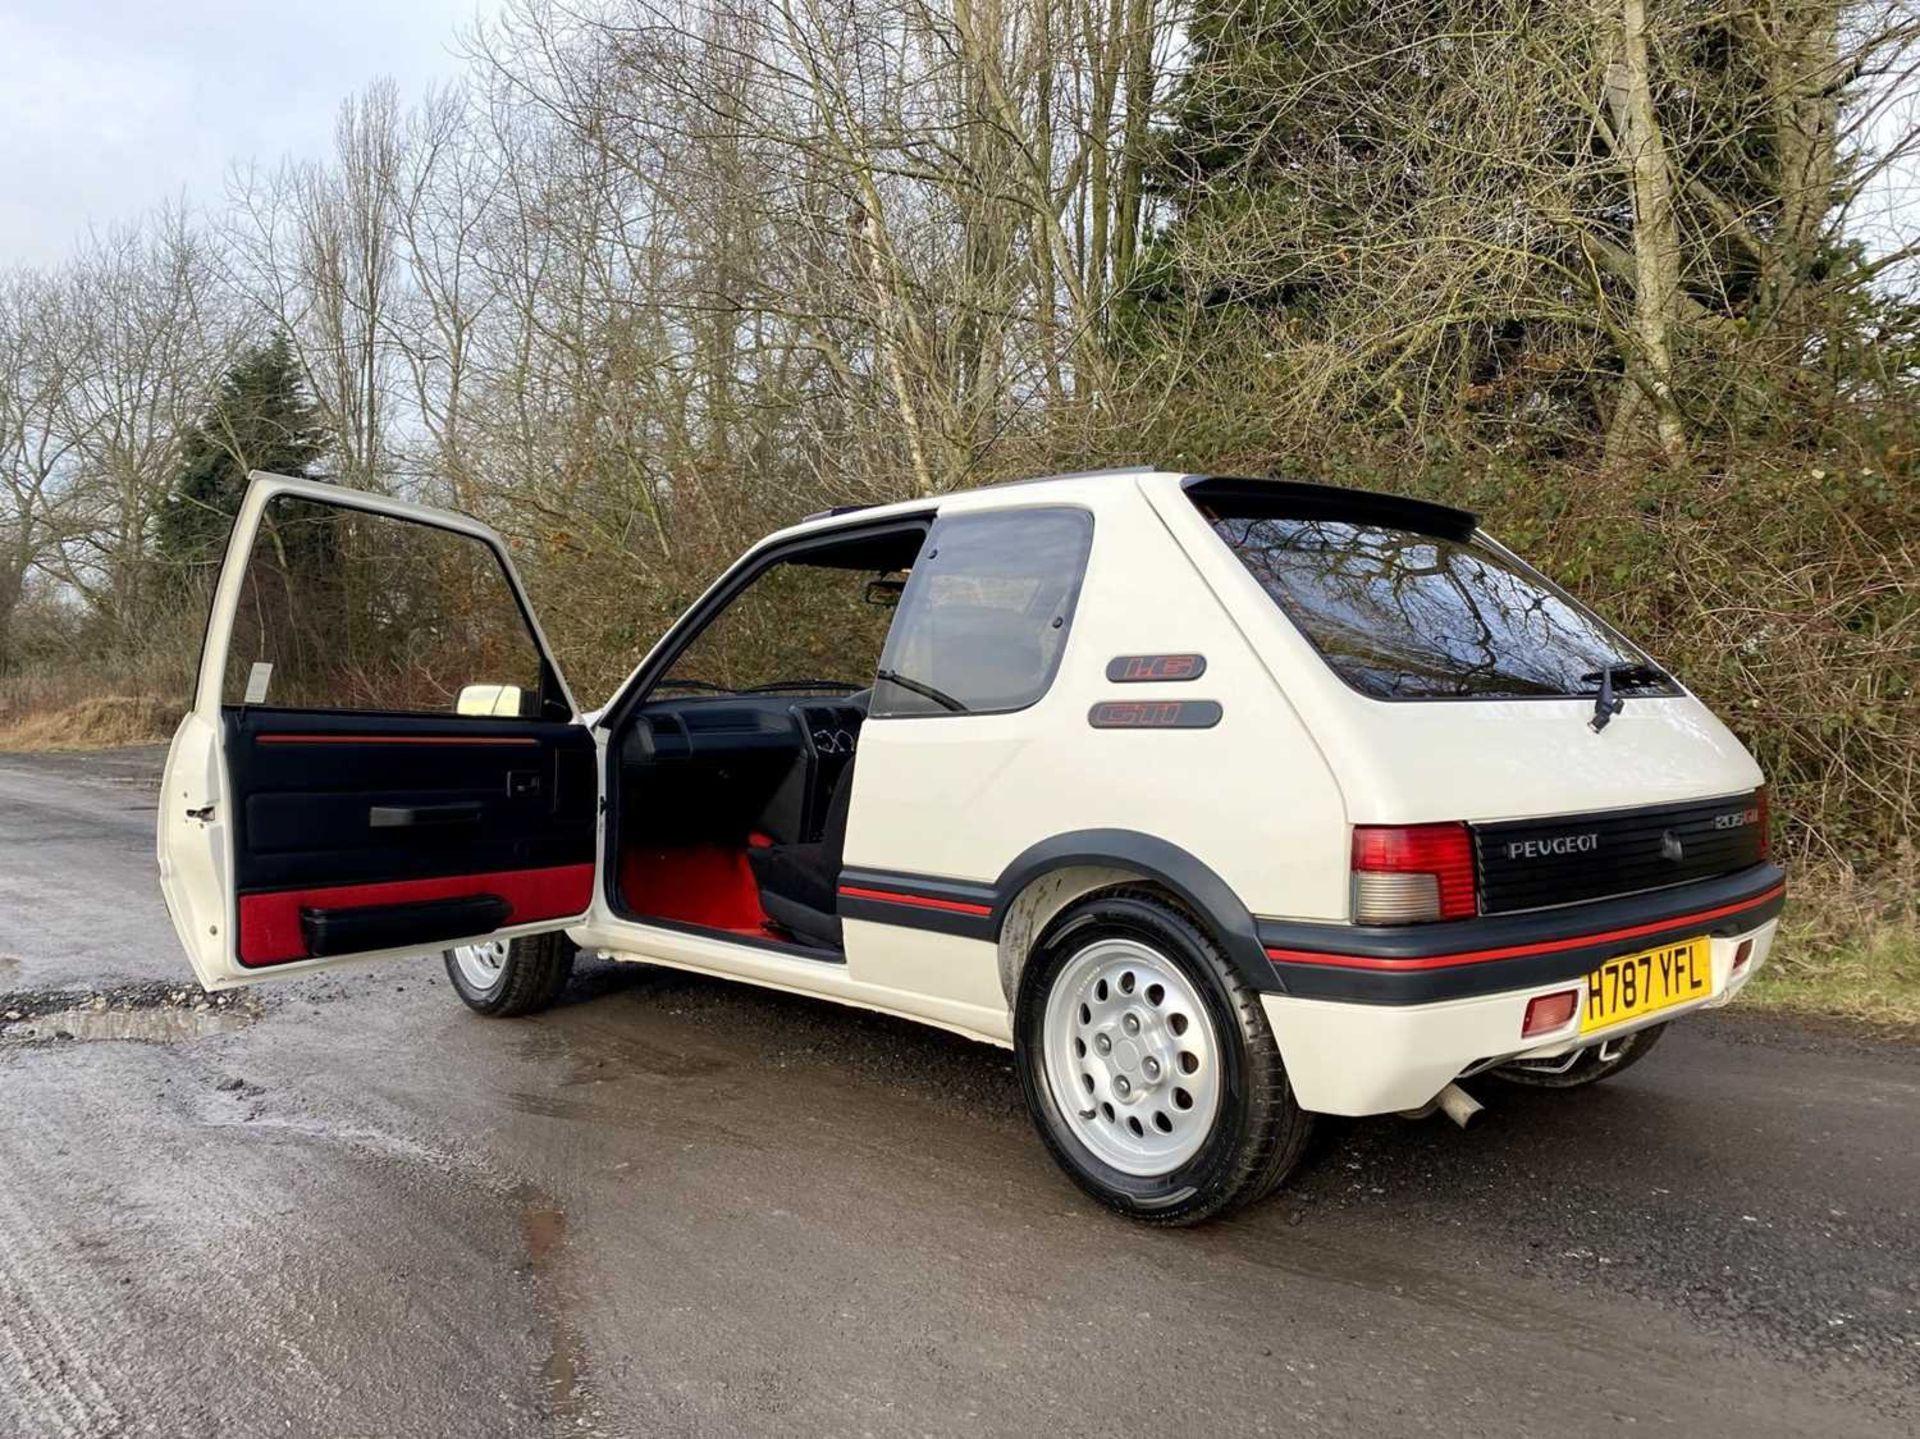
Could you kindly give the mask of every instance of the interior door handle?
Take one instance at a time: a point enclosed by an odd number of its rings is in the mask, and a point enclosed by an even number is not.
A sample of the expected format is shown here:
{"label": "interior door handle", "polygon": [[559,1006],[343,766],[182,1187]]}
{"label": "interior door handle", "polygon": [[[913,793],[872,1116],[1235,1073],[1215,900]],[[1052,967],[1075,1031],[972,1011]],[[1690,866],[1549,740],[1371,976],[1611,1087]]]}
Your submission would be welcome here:
{"label": "interior door handle", "polygon": [[477,823],[482,816],[483,806],[479,801],[411,806],[372,806],[369,812],[369,825],[373,828],[403,828]]}

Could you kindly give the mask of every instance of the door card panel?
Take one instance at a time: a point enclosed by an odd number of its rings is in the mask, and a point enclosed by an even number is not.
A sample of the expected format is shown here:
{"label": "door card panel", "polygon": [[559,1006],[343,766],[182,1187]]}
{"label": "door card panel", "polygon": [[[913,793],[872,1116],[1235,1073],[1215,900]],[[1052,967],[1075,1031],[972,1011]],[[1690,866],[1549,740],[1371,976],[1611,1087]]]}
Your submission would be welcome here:
{"label": "door card panel", "polygon": [[[320,956],[314,938],[338,952],[344,936],[397,936],[391,944],[430,943],[463,912],[444,902],[493,896],[506,903],[505,925],[573,914],[587,908],[592,884],[597,791],[593,742],[585,730],[572,724],[510,721],[461,720],[457,728],[436,717],[230,709],[224,713],[225,747],[237,802],[234,851],[242,964],[253,966]],[[424,906],[410,928],[403,915],[351,917],[345,910],[407,904]]]}

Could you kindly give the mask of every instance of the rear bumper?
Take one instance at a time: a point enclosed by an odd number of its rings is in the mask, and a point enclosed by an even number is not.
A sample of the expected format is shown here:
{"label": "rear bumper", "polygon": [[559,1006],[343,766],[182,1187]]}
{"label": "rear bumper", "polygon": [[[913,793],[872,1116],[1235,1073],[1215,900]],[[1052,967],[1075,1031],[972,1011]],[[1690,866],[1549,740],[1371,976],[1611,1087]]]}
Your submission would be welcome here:
{"label": "rear bumper", "polygon": [[[1546,1058],[1730,1001],[1766,961],[1778,922],[1772,919],[1746,934],[1712,938],[1713,987],[1710,997],[1582,1037],[1573,1026],[1546,1042],[1517,1047],[1527,1002],[1536,995],[1566,988],[1566,981],[1488,996],[1423,1005],[1387,1006],[1304,999],[1280,993],[1260,996],[1298,1101],[1306,1110],[1337,1115],[1372,1115],[1416,1110],[1428,1104],[1449,1082],[1493,1059]],[[1731,975],[1734,952],[1744,937],[1755,940],[1752,958],[1738,977]]]}
{"label": "rear bumper", "polygon": [[1409,1005],[1536,987],[1581,976],[1609,958],[1700,935],[1719,937],[1747,934],[1778,915],[1784,903],[1785,875],[1776,865],[1764,864],[1711,880],[1641,894],[1544,910],[1439,923],[1390,927],[1257,920],[1257,933],[1281,990],[1288,995],[1374,1005]]}
{"label": "rear bumper", "polygon": [[[1565,928],[1576,909],[1586,921],[1569,934],[1514,934],[1513,920],[1540,921],[1543,915],[1529,915],[1387,932],[1401,953],[1366,953],[1364,947],[1380,931],[1338,930],[1351,938],[1342,949],[1297,950],[1270,942],[1276,932],[1316,928],[1331,938],[1332,926],[1260,926],[1286,992],[1260,996],[1299,1102],[1307,1110],[1338,1115],[1369,1115],[1419,1109],[1462,1073],[1507,1059],[1548,1057],[1730,1001],[1767,960],[1782,903],[1783,877],[1770,865],[1739,875],[1655,897],[1658,914],[1619,924],[1621,900],[1551,912]],[[1577,1018],[1557,1034],[1521,1045],[1520,1032],[1529,999],[1563,989],[1608,958],[1703,934],[1711,937],[1711,995],[1591,1035],[1578,1034]],[[1504,930],[1495,943],[1462,947],[1435,941],[1432,931],[1473,932],[1482,941],[1489,926]],[[1745,938],[1754,940],[1753,956],[1737,977],[1731,973],[1736,949]]]}

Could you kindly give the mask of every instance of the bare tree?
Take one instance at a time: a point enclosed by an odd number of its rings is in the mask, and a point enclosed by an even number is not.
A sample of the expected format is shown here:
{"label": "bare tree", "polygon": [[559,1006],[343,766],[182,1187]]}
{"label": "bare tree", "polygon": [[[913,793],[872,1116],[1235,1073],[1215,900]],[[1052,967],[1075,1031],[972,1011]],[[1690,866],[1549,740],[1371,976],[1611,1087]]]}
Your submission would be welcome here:
{"label": "bare tree", "polygon": [[62,583],[86,599],[115,635],[132,638],[149,619],[149,560],[154,518],[169,492],[180,437],[212,388],[226,358],[231,336],[209,251],[184,214],[162,213],[145,228],[117,231],[91,240],[62,277],[71,348],[54,426],[67,445],[64,463],[72,467],[68,497],[75,518],[54,567]]}
{"label": "bare tree", "polygon": [[11,623],[30,578],[56,560],[73,524],[68,457],[79,437],[62,424],[62,398],[72,382],[73,340],[62,288],[43,275],[18,273],[0,279],[0,673],[9,668]]}
{"label": "bare tree", "polygon": [[232,279],[264,328],[289,336],[336,441],[333,469],[342,481],[371,489],[390,486],[389,412],[396,387],[393,326],[400,251],[400,184],[405,145],[397,92],[388,80],[345,102],[337,119],[333,161],[286,165],[264,177],[250,173],[237,177],[233,190],[234,212],[224,239]]}

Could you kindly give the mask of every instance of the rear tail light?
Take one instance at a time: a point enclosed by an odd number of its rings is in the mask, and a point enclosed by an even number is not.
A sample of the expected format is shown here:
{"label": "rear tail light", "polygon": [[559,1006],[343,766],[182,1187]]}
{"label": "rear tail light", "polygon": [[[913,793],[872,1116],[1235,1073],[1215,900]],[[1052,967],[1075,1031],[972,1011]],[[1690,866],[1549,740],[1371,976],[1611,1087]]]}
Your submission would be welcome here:
{"label": "rear tail light", "polygon": [[1571,1021],[1578,1005],[1579,993],[1578,989],[1568,989],[1550,994],[1537,996],[1528,1002],[1520,1035],[1523,1039],[1556,1031]]}
{"label": "rear tail light", "polygon": [[1472,844],[1466,824],[1451,823],[1408,826],[1357,826],[1353,833],[1352,864],[1355,921],[1364,924],[1396,924],[1469,917],[1477,913]]}

